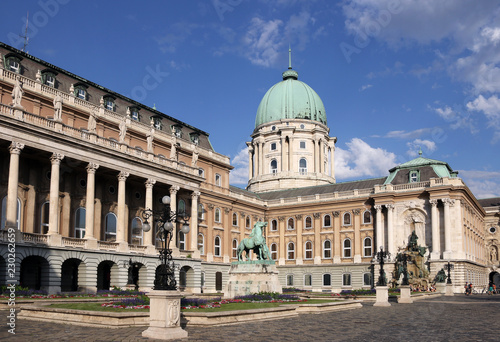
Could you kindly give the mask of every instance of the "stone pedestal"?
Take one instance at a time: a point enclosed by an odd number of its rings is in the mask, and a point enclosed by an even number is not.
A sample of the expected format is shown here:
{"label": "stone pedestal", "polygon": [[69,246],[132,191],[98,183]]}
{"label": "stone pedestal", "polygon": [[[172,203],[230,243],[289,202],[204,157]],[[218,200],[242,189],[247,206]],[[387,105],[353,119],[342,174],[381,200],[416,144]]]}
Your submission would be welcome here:
{"label": "stone pedestal", "polygon": [[224,298],[233,298],[236,296],[248,295],[253,293],[264,292],[275,292],[282,293],[282,288],[279,282],[278,275],[278,271],[274,261],[270,260],[257,260],[253,261],[249,261],[233,262],[229,272],[229,279],[224,292]]}
{"label": "stone pedestal", "polygon": [[436,292],[438,293],[445,294],[446,288],[446,284],[444,283],[436,283]]}
{"label": "stone pedestal", "polygon": [[150,300],[150,325],[148,329],[142,332],[143,337],[165,340],[179,339],[188,337],[188,333],[180,327],[180,301],[182,296],[179,291],[166,291],[154,290],[148,293]]}
{"label": "stone pedestal", "polygon": [[388,301],[388,287],[386,286],[376,286],[376,301],[374,304],[374,306],[391,306],[391,305]]}
{"label": "stone pedestal", "polygon": [[445,296],[454,296],[453,287],[453,285],[451,284],[446,284]]}
{"label": "stone pedestal", "polygon": [[413,301],[411,297],[411,290],[409,285],[404,285],[400,286],[400,295],[398,298],[398,303],[413,303]]}

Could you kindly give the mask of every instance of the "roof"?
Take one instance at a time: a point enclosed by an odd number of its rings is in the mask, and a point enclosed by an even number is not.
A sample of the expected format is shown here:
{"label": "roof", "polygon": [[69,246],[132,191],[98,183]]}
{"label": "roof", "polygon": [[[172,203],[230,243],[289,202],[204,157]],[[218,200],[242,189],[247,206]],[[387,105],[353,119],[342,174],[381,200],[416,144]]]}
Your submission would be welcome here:
{"label": "roof", "polygon": [[420,150],[420,156],[414,159],[394,167],[389,170],[390,173],[386,180],[384,184],[391,183],[399,170],[408,169],[416,169],[421,168],[426,166],[430,166],[436,174],[437,176],[441,178],[445,177],[452,178],[457,176],[458,172],[453,170],[446,162],[441,161],[423,157],[421,156],[422,152]]}
{"label": "roof", "polygon": [[500,206],[500,197],[493,197],[495,198],[478,199],[479,204],[484,208],[489,207],[493,207]]}
{"label": "roof", "polygon": [[308,196],[312,195],[356,190],[372,188],[376,185],[380,185],[384,183],[386,176],[381,178],[354,181],[324,185],[291,189],[274,191],[257,194],[237,187],[231,186],[231,190],[245,195],[261,199],[262,200],[272,200],[284,198],[290,198],[302,196]]}

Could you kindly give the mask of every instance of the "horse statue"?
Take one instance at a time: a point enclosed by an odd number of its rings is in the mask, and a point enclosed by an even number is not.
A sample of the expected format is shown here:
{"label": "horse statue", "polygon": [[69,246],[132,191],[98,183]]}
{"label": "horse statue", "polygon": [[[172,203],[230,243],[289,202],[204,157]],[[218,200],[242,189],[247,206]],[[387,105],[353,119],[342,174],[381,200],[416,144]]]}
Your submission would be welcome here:
{"label": "horse statue", "polygon": [[246,261],[250,260],[250,249],[257,255],[258,260],[270,260],[270,254],[265,239],[263,235],[263,228],[267,227],[267,222],[259,221],[255,223],[251,233],[249,237],[242,240],[238,246],[237,251],[238,257],[238,261],[243,261],[242,255],[244,250],[246,253]]}

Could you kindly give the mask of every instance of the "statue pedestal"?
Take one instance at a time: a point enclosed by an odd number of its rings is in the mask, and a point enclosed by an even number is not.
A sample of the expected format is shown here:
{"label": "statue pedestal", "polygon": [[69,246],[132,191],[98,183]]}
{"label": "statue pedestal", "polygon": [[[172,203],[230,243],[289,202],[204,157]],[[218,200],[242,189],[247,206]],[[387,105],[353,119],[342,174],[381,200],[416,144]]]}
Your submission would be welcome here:
{"label": "statue pedestal", "polygon": [[183,330],[180,325],[180,301],[182,296],[179,291],[166,291],[154,290],[148,293],[150,300],[150,325],[148,329],[142,332],[143,337],[165,340],[180,339],[188,337],[187,331]]}
{"label": "statue pedestal", "polygon": [[398,303],[413,303],[413,301],[411,297],[411,290],[409,285],[404,285],[400,286],[400,295],[398,298]]}
{"label": "statue pedestal", "polygon": [[270,260],[256,260],[254,261],[247,261],[233,262],[229,271],[229,278],[224,293],[224,298],[233,298],[236,296],[241,296],[261,292],[275,292],[282,293],[282,287],[279,282],[278,275],[278,271],[274,261]]}
{"label": "statue pedestal", "polygon": [[453,285],[451,284],[446,284],[445,296],[454,296],[453,287]]}
{"label": "statue pedestal", "polygon": [[388,287],[386,286],[376,286],[376,301],[374,304],[374,306],[391,306],[391,305],[388,301]]}
{"label": "statue pedestal", "polygon": [[446,288],[446,284],[444,283],[437,283],[435,284],[436,288],[436,292],[438,293],[445,294]]}

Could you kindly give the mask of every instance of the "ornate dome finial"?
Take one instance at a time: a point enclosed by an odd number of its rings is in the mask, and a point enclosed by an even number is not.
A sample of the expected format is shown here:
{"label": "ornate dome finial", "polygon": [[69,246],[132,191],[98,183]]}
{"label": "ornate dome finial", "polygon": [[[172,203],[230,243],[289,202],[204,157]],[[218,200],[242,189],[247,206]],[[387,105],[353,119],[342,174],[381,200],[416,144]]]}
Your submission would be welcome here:
{"label": "ornate dome finial", "polygon": [[298,73],[294,70],[292,70],[291,59],[291,48],[289,44],[289,65],[288,70],[282,73],[283,80],[286,80],[290,78],[297,80],[298,78]]}

